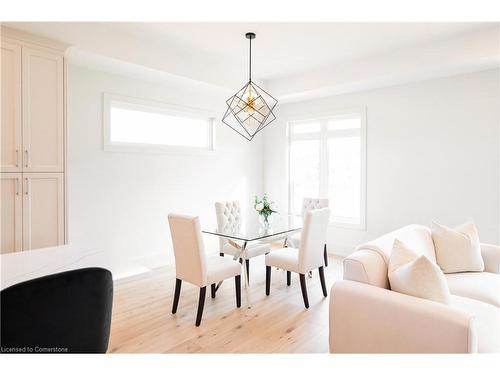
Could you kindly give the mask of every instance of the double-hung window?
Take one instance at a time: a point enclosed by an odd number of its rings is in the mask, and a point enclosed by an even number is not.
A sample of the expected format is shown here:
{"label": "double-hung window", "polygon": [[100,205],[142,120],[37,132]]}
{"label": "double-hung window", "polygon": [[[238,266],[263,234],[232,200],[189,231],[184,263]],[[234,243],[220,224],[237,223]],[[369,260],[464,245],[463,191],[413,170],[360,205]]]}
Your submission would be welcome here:
{"label": "double-hung window", "polygon": [[112,151],[137,151],[170,152],[168,151],[195,153],[214,150],[214,120],[212,115],[200,110],[175,106],[159,102],[121,96],[113,94],[104,94],[104,149]]}
{"label": "double-hung window", "polygon": [[300,214],[304,197],[329,197],[331,211],[331,221],[338,226],[361,230],[365,230],[366,194],[366,131],[365,110],[356,110],[311,120],[293,121],[288,123],[289,149],[289,211],[293,214]]}

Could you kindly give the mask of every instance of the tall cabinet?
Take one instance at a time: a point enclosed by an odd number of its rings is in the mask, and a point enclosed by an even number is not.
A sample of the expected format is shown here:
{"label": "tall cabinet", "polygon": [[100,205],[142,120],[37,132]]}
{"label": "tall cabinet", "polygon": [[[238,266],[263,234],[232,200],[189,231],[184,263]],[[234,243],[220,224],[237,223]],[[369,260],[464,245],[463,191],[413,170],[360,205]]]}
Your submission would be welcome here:
{"label": "tall cabinet", "polygon": [[1,253],[6,253],[40,248],[65,244],[66,239],[66,173],[65,150],[65,87],[64,46],[59,43],[2,27],[1,48],[1,187]]}

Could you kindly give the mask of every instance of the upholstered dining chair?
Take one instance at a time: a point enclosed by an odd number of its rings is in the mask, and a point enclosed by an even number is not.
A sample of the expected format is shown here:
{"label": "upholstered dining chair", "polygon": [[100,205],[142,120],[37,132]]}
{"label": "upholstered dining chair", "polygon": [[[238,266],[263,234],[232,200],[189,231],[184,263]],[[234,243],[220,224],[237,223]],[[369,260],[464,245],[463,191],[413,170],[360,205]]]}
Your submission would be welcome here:
{"label": "upholstered dining chair", "polygon": [[103,353],[107,351],[110,332],[113,297],[113,283],[111,271],[101,268],[82,268],[41,277],[16,284],[5,289],[0,292],[1,318],[1,340],[2,352],[10,353],[9,348],[29,348],[34,353]]}
{"label": "upholstered dining chair", "polygon": [[[228,232],[237,232],[242,222],[241,211],[241,207],[239,201],[222,201],[214,203],[216,211],[218,230]],[[247,280],[249,282],[250,259],[254,257],[270,253],[271,249],[270,244],[259,242],[247,244],[245,253],[240,254],[240,263],[245,261]],[[219,237],[220,256],[222,257],[226,254],[234,256],[239,249],[239,244],[224,238]]]}
{"label": "upholstered dining chair", "polygon": [[[325,208],[329,207],[329,198],[309,198],[305,197],[307,198],[303,198],[303,202],[301,214],[304,219],[305,215],[309,210]],[[285,240],[286,247],[287,246],[298,248],[300,242],[300,238],[301,234],[297,232],[297,234],[287,237]],[[328,267],[328,261],[327,246],[326,241],[323,245],[323,251],[324,263],[325,267]]]}
{"label": "upholstered dining chair", "polygon": [[323,294],[326,298],[327,292],[323,267],[324,263],[323,254],[321,250],[321,245],[325,243],[326,235],[330,212],[328,208],[314,210],[309,210],[305,213],[304,224],[302,231],[298,248],[287,247],[272,252],[265,257],[266,271],[266,295],[270,296],[271,271],[271,267],[276,267],[287,271],[287,285],[290,286],[291,282],[291,272],[298,273],[305,307],[309,309],[309,304],[306,286],[305,274],[318,268]]}
{"label": "upholstered dining chair", "polygon": [[214,257],[206,257],[204,245],[198,217],[188,216],[173,214],[169,214],[168,219],[173,245],[176,268],[176,281],[172,311],[172,315],[176,313],[180,295],[182,281],[188,282],[200,288],[199,296],[198,309],[196,319],[196,326],[200,325],[203,312],[207,285],[212,284],[212,298],[216,297],[214,292],[216,283],[232,277],[235,277],[236,302],[238,309],[241,305],[241,266],[238,262],[228,258]]}

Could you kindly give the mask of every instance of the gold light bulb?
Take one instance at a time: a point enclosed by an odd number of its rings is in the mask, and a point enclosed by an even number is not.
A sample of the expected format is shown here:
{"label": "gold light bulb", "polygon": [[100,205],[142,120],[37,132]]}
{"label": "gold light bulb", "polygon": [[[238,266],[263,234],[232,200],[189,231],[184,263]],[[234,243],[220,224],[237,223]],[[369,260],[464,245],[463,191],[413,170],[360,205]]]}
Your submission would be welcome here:
{"label": "gold light bulb", "polygon": [[252,89],[250,85],[249,88],[248,95],[246,101],[246,105],[244,109],[245,112],[248,112],[253,113],[255,110],[255,99],[252,95]]}

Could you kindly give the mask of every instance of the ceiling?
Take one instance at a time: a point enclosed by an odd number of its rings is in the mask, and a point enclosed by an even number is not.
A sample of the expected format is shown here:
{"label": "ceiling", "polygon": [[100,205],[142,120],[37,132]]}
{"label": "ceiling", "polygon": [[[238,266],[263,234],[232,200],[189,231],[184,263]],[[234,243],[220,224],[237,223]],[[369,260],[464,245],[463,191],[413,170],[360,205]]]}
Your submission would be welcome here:
{"label": "ceiling", "polygon": [[228,88],[239,87],[248,77],[248,40],[243,37],[246,32],[253,31],[258,35],[253,44],[253,71],[255,80],[270,81],[315,70],[326,65],[371,56],[375,56],[405,47],[416,46],[491,26],[484,23],[162,23],[106,22],[102,23],[90,22],[53,22],[21,23],[3,23],[14,28],[48,37],[71,45],[77,49],[156,69],[180,76]]}

